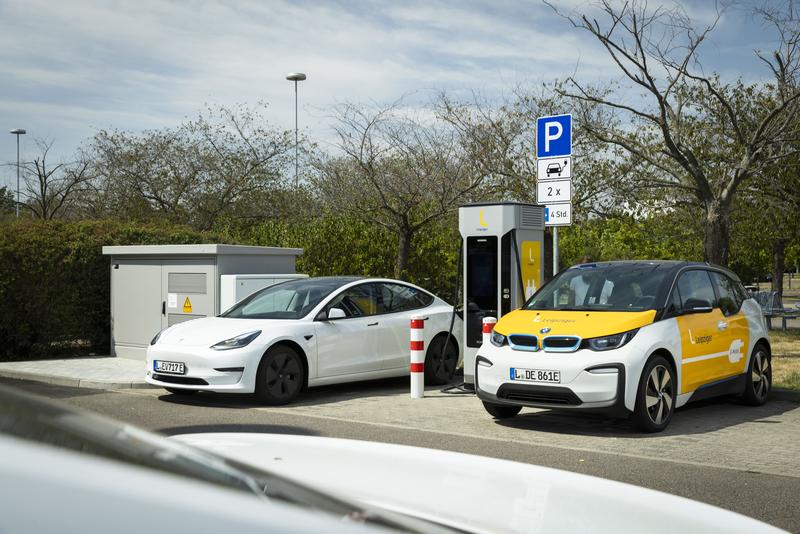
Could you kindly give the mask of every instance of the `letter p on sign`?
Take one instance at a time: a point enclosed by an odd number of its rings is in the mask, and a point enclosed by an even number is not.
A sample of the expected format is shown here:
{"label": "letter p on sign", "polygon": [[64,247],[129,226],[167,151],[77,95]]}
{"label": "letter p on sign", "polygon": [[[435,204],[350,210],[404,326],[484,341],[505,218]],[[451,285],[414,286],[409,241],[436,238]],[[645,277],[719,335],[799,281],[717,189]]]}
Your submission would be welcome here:
{"label": "letter p on sign", "polygon": [[537,149],[537,158],[543,158],[565,156],[571,155],[571,114],[555,116],[537,118],[537,137],[536,141]]}

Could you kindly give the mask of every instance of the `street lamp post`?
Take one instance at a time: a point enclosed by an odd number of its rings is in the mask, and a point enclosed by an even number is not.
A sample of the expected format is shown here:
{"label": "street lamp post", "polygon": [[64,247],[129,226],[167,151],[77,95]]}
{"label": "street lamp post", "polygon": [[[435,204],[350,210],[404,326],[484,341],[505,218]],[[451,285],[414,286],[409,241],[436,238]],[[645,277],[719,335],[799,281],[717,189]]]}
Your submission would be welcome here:
{"label": "street lamp post", "polygon": [[20,135],[26,134],[26,130],[21,128],[17,128],[10,130],[10,134],[16,135],[17,145],[17,179],[16,202],[16,217],[19,217],[20,191],[20,160],[19,143],[19,139]]}
{"label": "street lamp post", "polygon": [[298,92],[297,85],[299,81],[304,81],[308,77],[303,73],[297,72],[295,73],[291,73],[286,76],[286,79],[294,82],[295,96],[295,187],[297,188],[299,185],[298,160],[298,147],[299,143],[298,128]]}

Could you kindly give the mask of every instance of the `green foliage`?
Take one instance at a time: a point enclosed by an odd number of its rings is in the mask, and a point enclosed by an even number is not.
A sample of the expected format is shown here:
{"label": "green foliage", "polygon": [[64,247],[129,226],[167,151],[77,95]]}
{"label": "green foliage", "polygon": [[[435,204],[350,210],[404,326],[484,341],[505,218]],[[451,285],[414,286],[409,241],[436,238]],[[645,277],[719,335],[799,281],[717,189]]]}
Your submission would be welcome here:
{"label": "green foliage", "polygon": [[[320,218],[292,221],[270,220],[252,224],[228,222],[216,230],[224,240],[240,244],[304,248],[304,254],[298,258],[297,271],[314,276],[354,275],[363,276],[392,277],[394,272],[398,238],[393,232],[353,216],[326,213]],[[408,280],[422,286],[447,300],[451,300],[455,281],[455,265],[457,260],[459,236],[450,220],[436,224],[432,223],[426,231],[420,232],[415,236],[409,261]]]}
{"label": "green foliage", "polygon": [[0,352],[0,360],[34,356],[96,352],[105,353],[109,350],[110,290],[109,259],[102,256],[102,246],[125,244],[194,243],[208,241],[211,237],[182,227],[129,224],[111,221],[98,221],[70,223],[22,219],[0,222],[0,303],[0,339],[4,340]]}
{"label": "green foliage", "polygon": [[14,195],[5,185],[0,188],[0,218],[8,216],[15,212],[15,199]]}
{"label": "green foliage", "polygon": [[638,219],[627,217],[619,217],[607,219],[592,219],[582,224],[560,229],[560,256],[562,266],[572,265],[585,255],[589,255],[596,261],[636,259],[656,259],[701,261],[703,256],[702,245],[702,229],[684,213],[675,211]]}

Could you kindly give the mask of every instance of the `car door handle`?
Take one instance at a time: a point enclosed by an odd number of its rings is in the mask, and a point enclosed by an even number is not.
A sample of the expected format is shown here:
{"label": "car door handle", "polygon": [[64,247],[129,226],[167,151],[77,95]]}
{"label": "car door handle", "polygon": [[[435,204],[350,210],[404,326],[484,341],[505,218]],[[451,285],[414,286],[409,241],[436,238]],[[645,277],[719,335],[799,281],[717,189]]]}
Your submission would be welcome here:
{"label": "car door handle", "polygon": [[728,328],[728,323],[724,321],[719,321],[717,325],[718,326],[718,330],[723,331]]}
{"label": "car door handle", "polygon": [[368,327],[371,326],[375,326],[379,324],[378,322],[373,322],[375,323],[371,323],[367,325]]}

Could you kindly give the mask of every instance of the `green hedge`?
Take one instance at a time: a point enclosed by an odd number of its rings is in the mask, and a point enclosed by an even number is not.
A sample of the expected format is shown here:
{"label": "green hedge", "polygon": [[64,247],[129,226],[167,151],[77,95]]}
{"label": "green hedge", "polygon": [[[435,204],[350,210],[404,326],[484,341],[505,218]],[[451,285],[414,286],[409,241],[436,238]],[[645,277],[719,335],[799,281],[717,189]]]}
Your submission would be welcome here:
{"label": "green hedge", "polygon": [[[297,271],[315,276],[351,274],[369,276],[393,276],[397,239],[384,229],[356,220],[331,215],[320,219],[293,223],[277,221],[229,224],[210,232],[199,232],[165,223],[142,224],[111,221],[70,222],[19,220],[0,221],[0,337],[3,341],[0,360],[95,353],[108,354],[110,341],[110,273],[108,257],[102,256],[102,245],[121,245],[187,243],[228,243],[270,246],[300,247],[306,250],[297,263]],[[414,241],[415,250],[410,259],[409,279],[448,299],[452,298],[458,242],[455,231],[447,225],[430,228]]]}
{"label": "green hedge", "polygon": [[109,349],[110,281],[109,259],[102,256],[102,246],[124,244],[197,243],[208,241],[209,235],[182,228],[103,221],[71,222],[14,220],[0,222],[0,337],[3,341],[0,351],[0,361],[35,356],[45,356],[94,352],[107,354]]}

